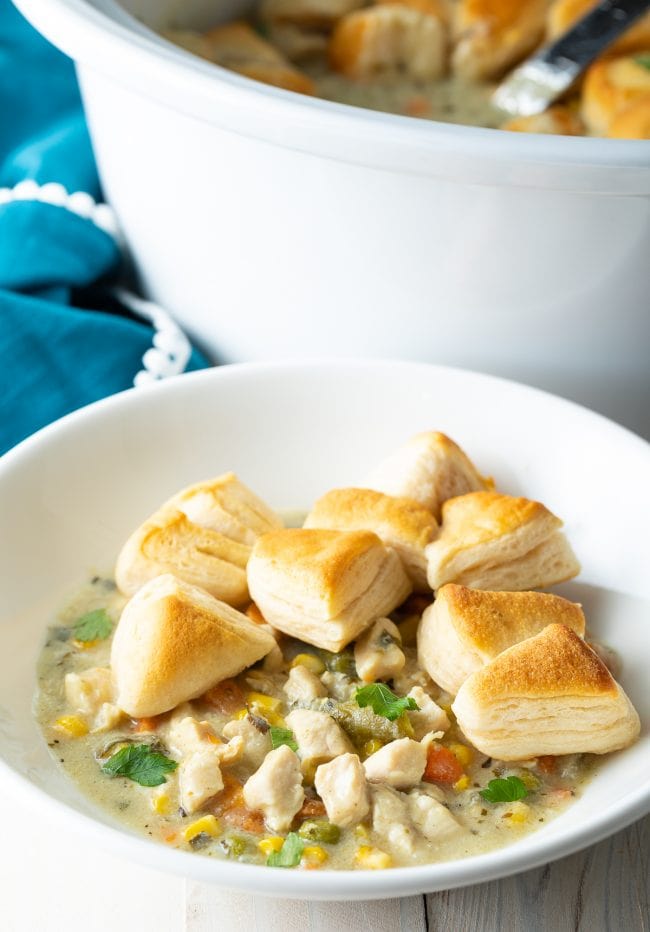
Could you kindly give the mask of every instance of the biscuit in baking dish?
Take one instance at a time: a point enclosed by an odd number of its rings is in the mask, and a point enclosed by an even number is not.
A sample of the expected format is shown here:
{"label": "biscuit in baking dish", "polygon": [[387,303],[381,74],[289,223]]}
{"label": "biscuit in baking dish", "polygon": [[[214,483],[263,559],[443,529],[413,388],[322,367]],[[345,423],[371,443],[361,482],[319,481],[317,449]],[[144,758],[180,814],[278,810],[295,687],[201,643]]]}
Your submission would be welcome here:
{"label": "biscuit in baking dish", "polygon": [[437,534],[438,526],[434,517],[425,507],[411,499],[390,496],[374,490],[353,488],[331,490],[315,502],[304,523],[304,528],[326,528],[340,530],[368,530],[374,532],[386,546],[393,547],[400,558],[408,575],[417,591],[427,591],[425,547]]}
{"label": "biscuit in baking dish", "polygon": [[608,138],[623,139],[635,139],[646,140],[650,139],[650,93],[639,98],[617,113],[610,123],[607,134]]}
{"label": "biscuit in baking dish", "polygon": [[456,73],[470,80],[479,80],[497,77],[535,48],[543,36],[549,0],[459,0],[456,6],[455,31],[457,41],[452,57],[452,67]]}
{"label": "biscuit in baking dish", "polygon": [[585,620],[581,605],[548,593],[523,591],[507,592],[472,589],[453,584],[446,584],[437,591],[435,603],[424,611],[417,635],[419,665],[427,672],[436,683],[452,695],[456,694],[467,677],[490,662],[505,649],[538,633],[552,623],[564,624],[582,637],[585,631]]}
{"label": "biscuit in baking dish", "polygon": [[287,529],[269,533],[260,538],[254,547],[248,566],[248,579],[251,595],[265,618],[274,628],[331,651],[339,651],[378,618],[389,613],[404,600],[412,588],[396,552],[384,546],[376,535],[368,531],[345,531],[310,529]]}
{"label": "biscuit in baking dish", "polygon": [[311,79],[292,65],[279,50],[255,31],[248,23],[238,21],[211,29],[203,35],[210,51],[210,60],[230,70],[251,78],[289,90],[305,94],[314,94],[314,85]]}
{"label": "biscuit in baking dish", "polygon": [[181,511],[196,525],[216,531],[233,540],[247,545],[251,547],[259,536],[269,531],[283,527],[282,521],[254,492],[238,479],[234,473],[230,472],[212,479],[197,483],[183,489],[166,502],[162,507]]}
{"label": "biscuit in baking dish", "polygon": [[116,704],[128,714],[136,717],[157,715],[175,707],[180,703],[198,696],[219,682],[237,674],[269,653],[276,643],[272,636],[230,606],[215,599],[203,590],[187,584],[169,573],[151,580],[127,603],[116,629],[111,651],[111,663],[117,691]]}
{"label": "biscuit in baking dish", "polygon": [[[547,16],[547,37],[551,40],[558,38],[572,25],[598,4],[599,0],[556,0],[550,6]],[[634,22],[608,49],[608,54],[647,49],[650,48],[650,13],[645,13]]]}
{"label": "biscuit in baking dish", "polygon": [[142,524],[130,537],[121,550],[117,560],[115,577],[119,590],[131,597],[147,581],[162,574],[171,573],[188,583],[203,588],[213,596],[235,606],[243,605],[249,599],[245,570],[251,548],[218,532],[191,522],[183,512],[172,508],[162,508]]}
{"label": "biscuit in baking dish", "polygon": [[463,450],[452,440],[444,434],[436,431],[418,433],[378,465],[363,481],[363,486],[383,492],[389,495],[414,499],[433,513],[440,522],[442,504],[448,499],[469,492],[488,489],[493,486],[492,481],[481,476]]}
{"label": "biscuit in baking dish", "polygon": [[440,77],[446,69],[447,29],[442,18],[405,3],[393,2],[364,8],[341,18],[335,26],[329,45],[329,59],[332,69],[354,79],[367,77],[378,72],[399,68],[412,78],[427,80]]}
{"label": "biscuit in baking dish", "polygon": [[606,136],[613,121],[624,110],[639,100],[650,96],[650,69],[639,60],[641,56],[628,55],[600,59],[590,66],[585,75],[581,100],[581,116],[590,132],[595,135]]}
{"label": "biscuit in baking dish", "polygon": [[566,539],[560,530],[563,523],[542,504],[525,498],[508,496],[493,492],[474,492],[448,500],[443,506],[443,517],[440,535],[426,548],[429,584],[434,590],[448,582],[481,589],[525,590],[546,586],[571,578],[579,572],[579,565]]}
{"label": "biscuit in baking dish", "polygon": [[333,27],[336,21],[364,5],[367,0],[262,0],[259,10],[263,21],[274,23],[288,23],[314,29],[327,29]]}
{"label": "biscuit in baking dish", "polygon": [[452,706],[460,727],[468,739],[483,753],[502,760],[518,760],[543,755],[557,755],[573,753],[607,753],[627,746],[635,740],[640,730],[639,718],[629,699],[597,655],[574,631],[563,625],[551,624],[538,634],[507,649],[489,664],[471,675],[460,689]]}
{"label": "biscuit in baking dish", "polygon": [[583,135],[585,130],[584,126],[577,113],[566,106],[560,104],[551,107],[542,113],[529,116],[521,116],[512,118],[506,121],[500,128],[508,131],[571,136]]}

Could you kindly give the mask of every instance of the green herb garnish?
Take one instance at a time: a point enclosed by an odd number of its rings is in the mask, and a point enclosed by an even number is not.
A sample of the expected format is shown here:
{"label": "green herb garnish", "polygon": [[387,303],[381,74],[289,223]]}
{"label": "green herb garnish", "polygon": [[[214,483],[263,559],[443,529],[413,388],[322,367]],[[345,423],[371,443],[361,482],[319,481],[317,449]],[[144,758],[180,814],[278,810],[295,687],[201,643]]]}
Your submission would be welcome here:
{"label": "green herb garnish", "polygon": [[283,745],[288,746],[291,750],[295,752],[299,749],[293,733],[290,729],[283,728],[274,726],[270,726],[269,731],[273,750]]}
{"label": "green herb garnish", "polygon": [[645,53],[635,57],[635,63],[648,70],[650,70],[650,53]]}
{"label": "green herb garnish", "polygon": [[304,847],[304,843],[297,833],[291,832],[286,837],[281,849],[276,852],[272,852],[267,859],[267,865],[286,868],[297,866],[300,862]]}
{"label": "green herb garnish", "polygon": [[418,710],[419,708],[414,699],[410,697],[398,697],[384,683],[374,683],[357,689],[354,697],[359,707],[371,706],[375,713],[391,721],[396,720],[404,712],[408,710]]}
{"label": "green herb garnish", "polygon": [[491,779],[486,788],[480,791],[480,795],[487,801],[492,803],[517,801],[524,798],[528,795],[528,791],[522,780],[516,776],[509,776],[506,778]]}
{"label": "green herb garnish", "polygon": [[102,766],[102,771],[111,777],[124,776],[144,786],[152,787],[160,785],[166,782],[165,774],[176,770],[178,764],[158,751],[154,751],[148,744],[130,744],[111,756],[107,762]]}
{"label": "green herb garnish", "polygon": [[111,633],[114,625],[105,609],[97,609],[82,616],[75,624],[73,630],[73,635],[76,640],[86,643],[96,640],[102,640],[108,637]]}

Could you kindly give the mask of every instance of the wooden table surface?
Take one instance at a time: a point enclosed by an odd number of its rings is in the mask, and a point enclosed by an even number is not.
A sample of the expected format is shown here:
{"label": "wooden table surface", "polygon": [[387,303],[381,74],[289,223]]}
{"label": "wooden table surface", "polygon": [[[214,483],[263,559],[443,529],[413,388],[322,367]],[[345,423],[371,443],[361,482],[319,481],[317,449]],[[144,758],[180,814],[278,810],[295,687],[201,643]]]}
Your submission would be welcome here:
{"label": "wooden table surface", "polygon": [[37,820],[25,807],[18,806],[4,799],[0,853],[0,931],[5,932],[269,932],[578,932],[649,932],[650,867],[649,862],[650,816],[594,847],[542,868],[500,881],[422,897],[353,903],[316,903],[272,899],[232,893],[148,870],[83,845],[76,836],[62,836],[58,830]]}

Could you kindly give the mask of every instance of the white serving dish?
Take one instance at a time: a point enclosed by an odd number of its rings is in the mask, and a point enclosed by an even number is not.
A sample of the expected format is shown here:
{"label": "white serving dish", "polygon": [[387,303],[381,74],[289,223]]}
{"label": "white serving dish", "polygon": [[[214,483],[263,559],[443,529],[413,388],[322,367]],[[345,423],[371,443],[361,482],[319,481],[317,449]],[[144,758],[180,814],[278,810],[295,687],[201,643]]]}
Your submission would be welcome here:
{"label": "white serving dish", "polygon": [[[234,365],[123,393],[67,417],[24,442],[0,460],[0,509],[3,532],[0,542],[0,782],[3,792],[16,792],[57,831],[81,833],[89,850],[96,844],[147,866],[230,887],[285,897],[325,899],[381,898],[472,884],[524,870],[590,845],[650,810],[650,701],[648,617],[647,529],[650,519],[648,484],[650,446],[611,422],[558,398],[502,380],[462,371],[407,363],[338,363]],[[583,602],[591,631],[619,651],[624,660],[623,684],[643,719],[639,743],[604,760],[595,779],[565,814],[510,847],[466,860],[380,872],[296,872],[233,864],[174,851],[131,834],[85,800],[53,762],[31,714],[37,658],[47,624],[62,600],[93,572],[109,572],[123,539],[159,502],[184,485],[231,468],[275,507],[306,507],[328,487],[356,482],[371,465],[414,431],[439,428],[459,440],[483,472],[494,476],[501,490],[538,497],[565,519],[567,532],[584,567],[580,579],[560,591]]]}
{"label": "white serving dish", "polygon": [[117,212],[145,291],[172,311],[204,348],[221,361],[334,355],[411,358],[480,369],[535,384],[587,404],[649,435],[647,347],[650,343],[650,142],[537,136],[455,126],[378,113],[304,97],[253,82],[205,62],[162,40],[124,10],[150,25],[209,25],[249,9],[251,0],[124,0],[121,7],[111,0],[15,0],[30,20],[76,61],[105,193]]}

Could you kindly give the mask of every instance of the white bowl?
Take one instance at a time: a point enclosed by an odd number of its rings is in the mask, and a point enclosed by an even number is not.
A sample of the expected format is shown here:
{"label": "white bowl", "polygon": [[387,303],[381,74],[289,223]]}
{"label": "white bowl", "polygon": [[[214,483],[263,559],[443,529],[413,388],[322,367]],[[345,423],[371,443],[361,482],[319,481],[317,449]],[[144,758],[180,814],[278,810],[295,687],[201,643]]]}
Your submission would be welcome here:
{"label": "white bowl", "polygon": [[323,355],[398,357],[465,366],[514,378],[570,396],[641,431],[650,431],[646,400],[650,387],[646,349],[650,341],[647,295],[650,285],[650,142],[540,136],[458,126],[373,112],[298,95],[254,82],[205,62],[173,46],[142,25],[208,25],[251,7],[251,0],[124,0],[122,7],[111,0],[15,0],[31,21],[76,61],[105,193],[118,213],[145,290],[172,311],[216,358],[227,361]]}
{"label": "white bowl", "polygon": [[[647,530],[650,520],[648,485],[650,446],[619,427],[566,401],[512,383],[468,372],[414,364],[341,362],[328,364],[240,365],[194,374],[147,389],[132,390],[70,415],[24,442],[0,461],[0,503],[3,531],[0,548],[0,781],[68,831],[146,865],[225,886],[272,895],[305,898],[377,898],[442,889],[492,879],[536,866],[595,842],[650,810],[650,701],[648,616]],[[464,860],[380,872],[296,872],[232,863],[174,851],[134,835],[87,802],[53,762],[31,714],[36,662],[46,626],[63,599],[94,571],[110,571],[118,548],[132,528],[180,486],[232,468],[275,507],[305,507],[326,488],[356,482],[376,460],[417,430],[439,428],[460,441],[484,473],[493,474],[501,490],[538,498],[566,520],[566,530],[584,567],[580,579],[561,590],[583,602],[592,632],[620,651],[624,661],[623,683],[643,720],[642,737],[634,747],[605,759],[584,793],[563,815],[508,848]]]}

